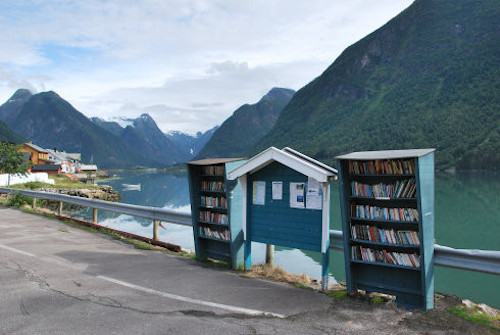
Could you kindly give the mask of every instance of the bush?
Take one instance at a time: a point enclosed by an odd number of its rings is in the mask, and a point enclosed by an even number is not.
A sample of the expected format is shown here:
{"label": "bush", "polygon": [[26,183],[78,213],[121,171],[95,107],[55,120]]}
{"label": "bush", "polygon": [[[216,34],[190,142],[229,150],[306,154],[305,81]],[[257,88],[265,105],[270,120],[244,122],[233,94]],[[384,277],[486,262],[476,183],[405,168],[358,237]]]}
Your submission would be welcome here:
{"label": "bush", "polygon": [[8,206],[20,207],[25,204],[30,204],[32,200],[31,199],[30,197],[24,196],[16,192],[17,193],[13,193],[9,194],[8,200],[7,203]]}

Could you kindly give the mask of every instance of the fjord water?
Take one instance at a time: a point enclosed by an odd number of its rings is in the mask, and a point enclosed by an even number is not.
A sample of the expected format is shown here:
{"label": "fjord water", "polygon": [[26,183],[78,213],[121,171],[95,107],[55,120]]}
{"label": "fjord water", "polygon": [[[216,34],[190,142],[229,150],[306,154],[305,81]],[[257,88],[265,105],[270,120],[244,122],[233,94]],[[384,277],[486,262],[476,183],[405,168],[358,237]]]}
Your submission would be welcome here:
{"label": "fjord water", "polygon": [[[456,248],[469,249],[500,250],[500,181],[496,172],[463,172],[454,174],[436,173],[435,196],[435,238],[437,244]],[[150,171],[133,172],[125,171],[116,171],[117,178],[102,181],[121,193],[122,197],[120,202],[164,208],[190,213],[189,189],[187,175],[183,172],[177,173]],[[500,309],[500,276],[436,267],[435,272],[435,291],[453,294],[495,307]],[[321,272],[321,253],[276,247],[275,264],[293,273],[305,273],[314,278],[319,279]],[[124,215],[99,212],[98,223],[117,229],[145,236],[152,237],[152,222]],[[160,229],[160,240],[181,245],[185,249],[194,250],[192,228],[171,224],[162,223],[164,229]],[[345,280],[343,252],[331,251],[330,268],[332,277],[340,281]],[[341,230],[338,191],[338,185],[334,185],[333,208],[334,221],[332,229]],[[264,262],[265,246],[257,243],[253,243],[252,252],[252,262],[257,263]],[[141,184],[141,190],[125,190],[121,184]]]}

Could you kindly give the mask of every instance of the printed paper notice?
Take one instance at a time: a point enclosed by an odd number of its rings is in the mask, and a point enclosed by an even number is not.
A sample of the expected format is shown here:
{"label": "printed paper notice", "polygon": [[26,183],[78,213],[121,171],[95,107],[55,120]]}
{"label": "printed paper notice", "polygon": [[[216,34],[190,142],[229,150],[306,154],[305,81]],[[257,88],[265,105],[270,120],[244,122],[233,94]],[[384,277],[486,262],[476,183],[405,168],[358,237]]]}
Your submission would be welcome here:
{"label": "printed paper notice", "polygon": [[309,177],[308,180],[308,184],[306,196],[306,209],[321,210],[322,208],[322,192],[321,187],[319,182],[313,178]]}
{"label": "printed paper notice", "polygon": [[272,199],[275,200],[282,200],[283,194],[283,182],[277,181],[273,181],[272,184]]}
{"label": "printed paper notice", "polygon": [[258,205],[265,205],[265,181],[254,181],[253,184],[253,204]]}
{"label": "printed paper notice", "polygon": [[290,185],[290,207],[293,208],[301,208],[301,209],[305,208],[305,202],[304,195],[305,187],[305,183],[295,183],[291,182]]}

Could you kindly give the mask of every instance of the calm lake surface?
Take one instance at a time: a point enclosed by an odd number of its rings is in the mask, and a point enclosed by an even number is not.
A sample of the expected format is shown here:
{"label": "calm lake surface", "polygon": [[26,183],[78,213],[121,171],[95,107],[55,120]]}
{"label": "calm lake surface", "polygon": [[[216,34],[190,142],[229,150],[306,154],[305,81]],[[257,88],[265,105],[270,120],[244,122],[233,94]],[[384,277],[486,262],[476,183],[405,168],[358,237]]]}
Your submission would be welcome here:
{"label": "calm lake surface", "polygon": [[[435,236],[437,244],[458,248],[492,250],[500,250],[500,187],[499,174],[492,172],[469,172],[453,174],[440,173],[436,175],[435,195]],[[190,213],[189,187],[186,173],[171,173],[152,171],[131,172],[127,171],[114,171],[117,177],[100,183],[111,186],[122,194],[121,202],[165,208]],[[453,294],[495,307],[500,309],[500,277],[496,276],[465,271],[436,267],[435,272],[435,291]],[[297,274],[305,273],[314,278],[319,279],[321,275],[321,253],[276,247],[275,264]],[[152,237],[152,221],[104,212],[99,212],[98,221],[105,226],[145,236]],[[192,228],[163,223],[164,229],[160,229],[160,240],[177,244],[186,249],[194,250]],[[343,252],[331,251],[330,264],[331,282],[345,280]],[[263,263],[265,258],[265,245],[252,242],[252,263]],[[334,192],[334,221],[332,229],[341,230],[338,190],[338,183]],[[141,184],[141,190],[125,190],[121,184]]]}

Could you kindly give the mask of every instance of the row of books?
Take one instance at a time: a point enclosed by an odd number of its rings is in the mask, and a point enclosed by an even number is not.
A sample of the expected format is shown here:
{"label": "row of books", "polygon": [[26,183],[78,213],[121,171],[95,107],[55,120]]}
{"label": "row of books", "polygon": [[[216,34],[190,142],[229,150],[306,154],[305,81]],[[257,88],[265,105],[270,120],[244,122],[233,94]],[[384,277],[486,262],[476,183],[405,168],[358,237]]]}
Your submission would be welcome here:
{"label": "row of books", "polygon": [[220,191],[224,190],[225,183],[222,181],[202,181],[201,184],[201,190],[204,191]]}
{"label": "row of books", "polygon": [[230,233],[228,229],[222,230],[210,229],[212,228],[206,227],[200,227],[199,230],[200,235],[219,239],[229,241],[230,239]]}
{"label": "row of books", "polygon": [[199,212],[200,220],[210,222],[224,224],[228,224],[228,218],[227,214],[220,213],[209,211],[201,211]]}
{"label": "row of books", "polygon": [[348,166],[350,174],[358,175],[363,174],[369,175],[380,174],[402,174],[409,175],[415,173],[415,159],[394,159],[392,160],[384,160],[362,161],[349,161]]}
{"label": "row of books", "polygon": [[391,252],[384,250],[380,250],[362,247],[363,246],[352,246],[352,260],[361,260],[371,262],[387,263],[397,265],[401,265],[411,267],[420,268],[420,256],[416,253],[407,253]]}
{"label": "row of books", "polygon": [[227,208],[227,200],[225,197],[221,196],[201,196],[201,201],[200,205],[204,207],[213,208]]}
{"label": "row of books", "polygon": [[387,198],[414,198],[416,195],[416,187],[414,179],[409,179],[405,180],[397,181],[393,184],[384,184],[382,183],[370,185],[371,184],[364,184],[357,181],[354,181],[351,183],[352,195],[357,196],[371,197],[378,198],[382,197]]}
{"label": "row of books", "polygon": [[351,230],[352,238],[356,239],[360,239],[369,241],[378,242],[397,244],[414,245],[420,245],[420,242],[418,234],[416,231],[405,230],[383,229],[378,228],[373,226],[365,225],[352,225]]}
{"label": "row of books", "polygon": [[351,216],[355,218],[364,219],[381,219],[386,220],[405,221],[414,222],[418,221],[418,210],[413,208],[389,208],[367,205],[359,205],[351,204]]}
{"label": "row of books", "polygon": [[206,175],[210,175],[223,176],[224,174],[224,166],[222,165],[208,165],[202,167],[202,173]]}

